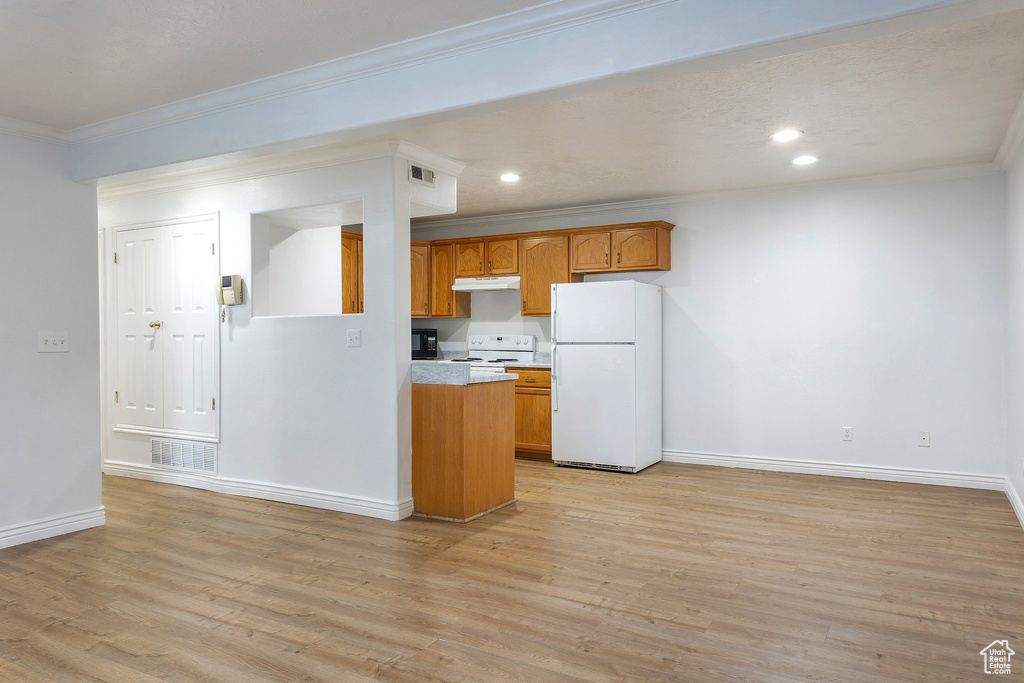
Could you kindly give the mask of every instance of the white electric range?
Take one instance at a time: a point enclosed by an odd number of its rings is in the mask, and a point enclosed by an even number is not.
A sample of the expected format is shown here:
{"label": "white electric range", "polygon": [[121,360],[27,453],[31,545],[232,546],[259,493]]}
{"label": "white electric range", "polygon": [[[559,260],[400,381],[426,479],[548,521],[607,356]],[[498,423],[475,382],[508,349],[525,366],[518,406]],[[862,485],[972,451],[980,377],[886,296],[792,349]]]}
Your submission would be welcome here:
{"label": "white electric range", "polygon": [[468,357],[464,359],[448,359],[438,362],[470,363],[472,373],[482,372],[503,373],[507,363],[520,363],[535,361],[536,338],[531,335],[509,334],[487,335],[470,335],[467,340]]}

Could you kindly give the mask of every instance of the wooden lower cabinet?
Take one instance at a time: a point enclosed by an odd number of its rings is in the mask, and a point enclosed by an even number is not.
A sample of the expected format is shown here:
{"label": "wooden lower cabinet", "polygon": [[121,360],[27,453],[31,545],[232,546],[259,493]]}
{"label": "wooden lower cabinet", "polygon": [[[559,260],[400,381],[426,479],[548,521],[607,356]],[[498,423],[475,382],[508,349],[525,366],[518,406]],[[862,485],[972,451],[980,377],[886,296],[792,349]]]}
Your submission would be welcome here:
{"label": "wooden lower cabinet", "polygon": [[518,457],[542,460],[551,460],[551,407],[550,370],[542,369],[515,369],[511,371],[519,375],[515,387],[515,449]]}
{"label": "wooden lower cabinet", "polygon": [[413,383],[412,388],[412,458],[411,469],[415,513],[461,522],[469,521],[491,510],[515,500],[513,384],[507,380],[462,386]]}

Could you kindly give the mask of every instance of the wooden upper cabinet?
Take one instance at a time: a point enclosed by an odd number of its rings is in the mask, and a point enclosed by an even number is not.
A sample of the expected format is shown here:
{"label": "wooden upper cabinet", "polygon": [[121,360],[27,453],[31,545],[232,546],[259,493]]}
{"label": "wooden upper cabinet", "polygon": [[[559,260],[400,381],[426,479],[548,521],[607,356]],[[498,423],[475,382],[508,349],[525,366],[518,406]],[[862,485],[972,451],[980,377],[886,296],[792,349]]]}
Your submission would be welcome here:
{"label": "wooden upper cabinet", "polygon": [[485,275],[485,257],[484,242],[459,243],[455,244],[455,260],[456,266],[455,273],[455,277],[480,277]]}
{"label": "wooden upper cabinet", "polygon": [[572,272],[591,272],[611,269],[611,232],[583,233],[572,233],[570,240],[571,268]]}
{"label": "wooden upper cabinet", "polygon": [[343,304],[342,313],[360,313],[361,291],[361,236],[352,233],[342,232],[341,239],[342,292]]}
{"label": "wooden upper cabinet", "polygon": [[454,244],[432,245],[430,252],[430,312],[432,316],[449,316],[451,312],[453,293],[451,289],[454,277]]}
{"label": "wooden upper cabinet", "polygon": [[615,268],[621,270],[633,270],[641,268],[653,268],[657,266],[658,262],[657,233],[655,228],[642,228],[636,229],[617,230],[614,234],[614,249],[616,256]]}
{"label": "wooden upper cabinet", "polygon": [[357,286],[358,312],[363,314],[364,310],[364,303],[363,299],[364,293],[364,283],[363,276],[364,272],[363,263],[363,240],[361,236],[356,241]]}
{"label": "wooden upper cabinet", "polygon": [[429,308],[430,300],[430,246],[426,244],[413,244],[410,252],[411,262],[411,317],[427,317],[431,314]]}
{"label": "wooden upper cabinet", "polygon": [[430,245],[430,317],[470,317],[470,292],[453,292],[451,288],[455,277],[455,244]]}
{"label": "wooden upper cabinet", "polygon": [[486,241],[487,275],[500,276],[515,275],[519,273],[519,240],[514,238]]}
{"label": "wooden upper cabinet", "polygon": [[671,270],[671,232],[673,225],[663,221],[650,221],[640,223],[620,224],[573,230],[571,234],[570,265],[572,273],[592,273],[614,271],[632,271]]}
{"label": "wooden upper cabinet", "polygon": [[[521,314],[525,316],[550,316],[551,284],[570,282],[568,255],[568,238],[565,234],[525,238],[521,240],[520,252],[521,286]],[[580,279],[574,276],[573,280]]]}

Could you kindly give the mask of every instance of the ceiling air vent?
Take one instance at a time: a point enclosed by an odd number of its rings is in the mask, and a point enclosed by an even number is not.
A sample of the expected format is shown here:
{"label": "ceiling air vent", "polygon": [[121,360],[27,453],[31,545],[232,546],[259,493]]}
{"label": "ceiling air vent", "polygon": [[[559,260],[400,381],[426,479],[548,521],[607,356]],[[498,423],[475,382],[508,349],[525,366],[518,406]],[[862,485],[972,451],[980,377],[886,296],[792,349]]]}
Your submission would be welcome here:
{"label": "ceiling air vent", "polygon": [[433,187],[437,184],[435,180],[436,176],[434,171],[414,164],[410,164],[409,169],[409,181]]}
{"label": "ceiling air vent", "polygon": [[217,464],[217,447],[212,444],[163,439],[151,439],[151,464],[158,467],[212,474],[216,474]]}

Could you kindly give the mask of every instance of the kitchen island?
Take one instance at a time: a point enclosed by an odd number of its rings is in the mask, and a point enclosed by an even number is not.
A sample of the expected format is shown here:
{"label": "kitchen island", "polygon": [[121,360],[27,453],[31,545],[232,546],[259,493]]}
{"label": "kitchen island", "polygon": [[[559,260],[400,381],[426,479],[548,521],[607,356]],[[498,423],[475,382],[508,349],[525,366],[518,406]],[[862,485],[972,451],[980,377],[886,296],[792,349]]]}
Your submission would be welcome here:
{"label": "kitchen island", "polygon": [[517,374],[472,372],[468,364],[414,361],[411,368],[413,421],[412,484],[415,515],[465,523],[515,501],[514,472],[515,439],[514,384]]}

